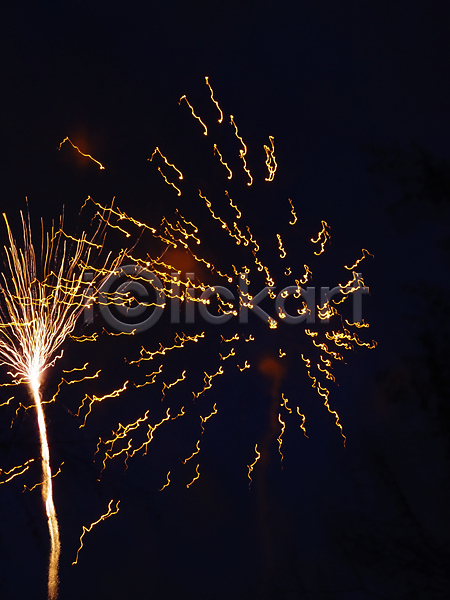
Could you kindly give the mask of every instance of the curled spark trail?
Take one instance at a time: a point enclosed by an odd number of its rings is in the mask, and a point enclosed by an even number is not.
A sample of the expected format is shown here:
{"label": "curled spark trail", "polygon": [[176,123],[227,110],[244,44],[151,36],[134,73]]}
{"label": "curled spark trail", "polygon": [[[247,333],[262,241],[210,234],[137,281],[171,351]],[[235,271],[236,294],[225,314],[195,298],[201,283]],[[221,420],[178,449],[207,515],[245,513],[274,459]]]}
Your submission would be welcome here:
{"label": "curled spark trail", "polygon": [[99,161],[94,158],[89,154],[83,153],[78,146],[77,146],[71,141],[69,137],[65,137],[60,144],[57,150],[61,150],[62,145],[66,142],[69,142],[72,147],[81,155],[87,158],[88,158],[94,162],[99,165],[99,169],[101,170],[105,170],[105,168]]}
{"label": "curled spark trail", "polygon": [[177,191],[177,195],[180,196],[181,196],[181,190],[172,182],[170,182],[162,171],[160,167],[158,167],[158,170],[162,176],[165,182],[166,183],[171,186]]}
{"label": "curled spark trail", "polygon": [[216,144],[214,144],[214,153],[217,153],[218,156],[221,164],[226,168],[229,174],[228,177],[229,180],[232,179],[232,170],[229,168],[228,163],[226,163],[223,159],[223,157]]}
{"label": "curled spark trail", "polygon": [[200,475],[199,468],[199,464],[197,464],[196,469],[196,476],[185,486],[188,488],[197,480],[199,479]]}
{"label": "curled spark trail", "polygon": [[84,282],[84,273],[88,267],[92,251],[100,247],[95,242],[96,236],[102,238],[103,232],[99,228],[90,242],[84,233],[79,240],[70,239],[75,245],[75,251],[69,254],[68,237],[62,234],[62,220],[59,230],[55,233],[54,229],[42,239],[42,263],[39,269],[32,241],[30,219],[26,220],[21,212],[23,236],[23,248],[19,248],[12,234],[6,215],[4,215],[9,245],[5,246],[6,270],[1,274],[0,299],[0,364],[10,368],[9,374],[13,384],[24,384],[28,387],[36,411],[40,442],[42,475],[42,499],[45,507],[51,544],[48,571],[48,600],[56,600],[58,592],[58,567],[60,551],[59,529],[53,497],[52,472],[41,388],[44,374],[63,354],[57,355],[57,351],[74,330],[78,318],[84,308],[90,289],[111,267],[115,268],[121,258],[111,262],[109,254],[90,282]]}
{"label": "curled spark trail", "polygon": [[302,422],[300,425],[300,427],[304,433],[305,437],[309,438],[308,437],[308,434],[307,436],[306,431],[304,424],[306,420],[306,416],[300,412],[300,410],[298,406],[297,409],[297,414],[302,418]]}
{"label": "curled spark trail", "polygon": [[90,396],[86,394],[82,401],[82,403],[78,409],[78,411],[75,416],[77,417],[80,416],[80,411],[85,405],[88,400],[89,402],[89,406],[87,411],[85,415],[83,423],[78,427],[80,428],[85,427],[87,418],[91,413],[93,404],[96,402],[101,402],[106,399],[118,397],[122,392],[126,389],[129,382],[126,381],[121,388],[117,389],[110,393],[103,396],[99,397],[95,395]]}
{"label": "curled spark trail", "polygon": [[146,224],[131,217],[116,207],[114,207],[114,197],[111,206],[103,206],[88,196],[80,209],[80,213],[88,203],[94,204],[98,209],[93,218],[98,217],[109,227],[113,227],[118,229],[125,233],[126,237],[129,237],[129,234],[115,225],[111,224],[111,218],[114,217],[119,221],[127,221],[142,230],[147,230],[152,234],[156,233],[156,230]]}
{"label": "curled spark trail", "polygon": [[23,464],[15,466],[8,471],[3,471],[5,470],[0,469],[0,477],[3,475],[8,476],[5,480],[0,481],[0,485],[7,483],[16,477],[21,475],[26,472],[29,468],[31,463],[34,462],[34,459],[30,459]]}
{"label": "curled spark trail", "polygon": [[150,163],[157,152],[161,157],[165,163],[167,165],[172,168],[177,172],[179,180],[183,180],[183,175],[181,171],[173,164],[168,161],[166,157],[162,154],[159,148],[160,147],[156,147],[152,154],[152,156],[148,159]]}
{"label": "curled spark trail", "polygon": [[242,373],[245,370],[250,368],[252,366],[248,363],[247,359],[242,367],[241,368],[238,364],[237,366],[238,368]]}
{"label": "curled spark trail", "polygon": [[211,413],[205,417],[204,417],[200,415],[201,424],[202,434],[203,434],[205,430],[204,425],[210,418],[218,412],[216,404],[214,404],[213,409]]}
{"label": "curled spark trail", "polygon": [[280,255],[279,255],[282,259],[286,257],[286,252],[283,246],[282,240],[280,234],[277,234],[278,246],[279,252],[280,250]]}
{"label": "curled spark trail", "polygon": [[170,473],[171,471],[169,470],[166,477],[167,477],[167,481],[166,484],[164,484],[162,488],[159,489],[159,491],[162,491],[170,485]]}
{"label": "curled spark trail", "polygon": [[249,488],[249,490],[252,482],[251,474],[256,464],[260,458],[261,454],[258,450],[257,447],[257,443],[255,446],[255,450],[256,456],[254,462],[250,465],[248,465],[248,470]]}
{"label": "curled spark trail", "polygon": [[370,257],[374,258],[374,255],[372,254],[367,250],[363,248],[362,251],[362,257],[356,261],[353,265],[349,267],[345,265],[344,264],[344,268],[351,271],[357,267],[367,255],[372,256]]}
{"label": "curled spark trail", "polygon": [[77,551],[76,558],[72,563],[72,565],[76,565],[78,562],[79,554],[83,546],[83,539],[85,534],[91,532],[94,526],[105,520],[111,516],[116,514],[119,512],[119,508],[120,500],[116,503],[115,509],[112,509],[113,499],[109,503],[107,512],[103,515],[100,516],[98,520],[92,523],[87,527],[83,526],[83,530],[80,539],[80,545]]}
{"label": "curled spark trail", "polygon": [[190,460],[197,454],[200,452],[200,440],[198,440],[196,444],[196,449],[189,457],[182,461],[183,464],[185,464]]}
{"label": "curled spark trail", "polygon": [[228,197],[230,205],[236,212],[237,214],[236,218],[239,219],[241,218],[242,214],[241,212],[235,204],[233,204],[233,202],[229,195],[228,191],[226,189],[225,191],[225,195]]}
{"label": "curled spark trail", "polygon": [[317,239],[311,238],[311,242],[315,244],[320,242],[321,246],[319,252],[313,252],[317,256],[321,255],[324,251],[326,242],[331,238],[329,231],[330,227],[326,222],[322,220],[321,225],[322,223],[322,230],[318,233]]}
{"label": "curled spark trail", "polygon": [[[32,491],[38,487],[42,485],[42,482],[38,482],[30,488],[28,488],[25,484],[24,487],[24,491],[27,490],[31,492]],[[57,471],[53,474],[52,473],[52,478],[54,478],[61,473],[61,469],[64,464],[64,461],[63,461]]]}
{"label": "curled spark trail", "polygon": [[[163,160],[165,164],[173,169],[178,175],[178,180],[183,180],[183,175],[181,171],[173,164],[169,162],[167,158],[163,155],[159,148],[160,147],[156,147],[148,161],[152,162],[155,155],[158,153]],[[159,166],[158,170],[164,179],[165,182],[176,190],[179,196],[181,196],[181,191],[174,183],[169,181],[165,174],[163,172]],[[155,230],[152,231],[155,233]]]}
{"label": "curled spark trail", "polygon": [[185,380],[186,378],[186,370],[184,370],[181,375],[182,376],[178,378],[173,382],[169,384],[163,382],[162,395],[161,401],[162,400],[163,400],[165,396],[165,391],[173,387],[177,384]]}
{"label": "curled spark trail", "polygon": [[218,103],[214,98],[213,90],[209,82],[209,77],[205,75],[205,80],[206,84],[210,90],[211,98],[212,101],[216,106],[220,114],[220,116],[218,120],[218,124],[223,122],[223,113]]}
{"label": "curled spark trail", "polygon": [[290,225],[294,225],[297,221],[298,220],[293,204],[292,200],[289,198],[288,197],[289,204],[290,202],[292,218],[293,220],[288,222]]}
{"label": "curled spark trail", "polygon": [[352,323],[345,319],[346,324],[350,326],[355,326],[358,328],[368,328],[369,326],[369,324],[364,322],[364,318],[360,323],[356,322]]}
{"label": "curled spark trail", "polygon": [[281,463],[283,460],[283,454],[281,450],[282,445],[283,441],[282,437],[284,433],[286,424],[281,418],[281,414],[278,415],[278,420],[281,425],[281,431],[279,436],[277,439],[279,446],[279,453],[281,457]]}
{"label": "curled spark trail", "polygon": [[282,398],[283,402],[280,405],[284,407],[289,413],[292,413],[292,409],[287,406],[288,398],[287,399],[284,395],[284,393],[282,393]]}
{"label": "curled spark trail", "polygon": [[204,129],[204,135],[207,136],[208,132],[207,127],[199,116],[197,116],[192,106],[187,99],[186,95],[184,95],[180,97],[179,104],[181,104],[181,101],[184,99],[191,111],[192,116],[197,120],[198,120],[203,127]]}
{"label": "curled spark trail", "polygon": [[268,177],[264,180],[268,182],[273,181],[277,168],[277,163],[275,157],[274,137],[269,135],[269,139],[271,144],[271,148],[264,144],[264,149],[266,153],[266,161],[265,163],[267,167],[268,171]]}
{"label": "curled spark trail", "polygon": [[253,178],[247,166],[246,158],[247,151],[247,147],[242,138],[239,134],[237,125],[234,120],[234,116],[230,114],[230,124],[232,124],[235,130],[235,134],[236,138],[241,142],[242,147],[239,152],[239,155],[243,163],[243,168],[247,175],[249,179],[246,186],[251,186],[253,182]]}
{"label": "curled spark trail", "polygon": [[7,400],[1,404],[0,403],[0,407],[6,406],[9,405],[12,400],[14,400],[15,397],[13,396],[11,397]]}

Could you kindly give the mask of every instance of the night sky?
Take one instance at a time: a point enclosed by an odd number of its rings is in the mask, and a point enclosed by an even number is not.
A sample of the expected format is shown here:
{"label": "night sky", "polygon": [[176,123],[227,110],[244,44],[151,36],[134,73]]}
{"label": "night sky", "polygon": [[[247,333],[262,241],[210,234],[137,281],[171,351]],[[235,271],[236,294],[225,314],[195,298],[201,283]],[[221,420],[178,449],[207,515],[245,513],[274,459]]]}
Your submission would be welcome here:
{"label": "night sky", "polygon": [[[19,239],[19,210],[28,211],[38,241],[41,216],[48,228],[64,209],[66,231],[75,236],[90,224],[94,205],[79,211],[87,196],[104,205],[112,202],[138,220],[157,228],[164,214],[173,217],[176,208],[200,227],[204,255],[223,268],[252,263],[251,253],[235,246],[213,221],[198,194],[198,187],[225,211],[223,190],[227,188],[245,215],[279,290],[295,282],[282,274],[289,263],[300,277],[307,262],[315,274],[311,285],[333,287],[350,279],[343,266],[352,264],[366,247],[373,255],[359,265],[370,294],[363,297],[363,318],[371,324],[360,336],[378,347],[345,353],[345,363],[334,368],[338,385],[331,386],[330,406],[339,413],[347,444],[309,381],[300,356],[312,348],[302,325],[280,324],[275,333],[252,314],[247,325],[172,324],[167,314],[154,327],[133,337],[101,335],[97,344],[65,343],[64,356],[46,376],[43,395],[53,396],[64,371],[89,361],[92,373],[102,368],[101,376],[89,384],[67,387],[46,410],[53,471],[64,461],[61,474],[53,480],[61,535],[60,600],[90,599],[334,599],[343,600],[449,598],[450,588],[449,455],[450,415],[449,382],[450,308],[448,300],[450,165],[449,12],[445,2],[334,2],[323,0],[293,3],[195,1],[150,3],[146,6],[48,2],[44,8],[22,3],[1,11],[0,203]],[[40,480],[39,466],[0,488],[0,596],[1,600],[46,599],[48,531],[39,491],[22,491]],[[187,415],[158,429],[146,456],[110,461],[100,480],[101,461],[93,461],[98,438],[150,411],[152,424],[162,419],[168,406],[175,415],[182,406],[190,407]],[[0,388],[0,404],[17,393],[17,404],[0,408],[0,468],[4,470],[40,454],[34,412],[21,410],[10,428],[19,401],[28,402],[26,390]],[[141,346],[153,349],[172,343],[176,333],[198,334],[205,330],[205,340],[164,356],[164,376],[154,385],[138,390],[131,385],[125,394],[95,406],[84,429],[75,414],[85,393],[103,395],[129,380],[139,384],[159,363],[136,367],[126,363],[138,357]],[[218,338],[254,334],[255,343],[236,345],[236,363],[253,365],[243,374],[223,360],[225,372],[194,406],[191,392],[202,388],[204,372],[215,372],[227,347]],[[208,75],[226,120],[233,114],[248,149],[247,160],[256,182],[250,188],[238,157],[239,145],[228,122],[219,125],[204,77]],[[282,392],[305,413],[308,438],[288,415],[280,463],[277,416]],[[182,197],[164,183],[157,169],[163,161],[148,161],[156,145],[186,175]],[[86,534],[78,565],[72,566],[82,529],[101,516],[111,499],[120,500],[120,512]],[[173,263],[211,285],[223,283],[183,254],[167,251]],[[132,228],[140,256],[162,254],[163,243]],[[323,256],[314,257],[310,239],[320,231],[322,219],[329,224],[332,238]],[[264,149],[273,135],[278,169],[273,182],[265,182]],[[198,457],[183,465],[201,435],[199,415],[208,415],[216,402],[218,411],[206,424]],[[225,157],[234,155],[232,183],[211,148],[216,140]],[[78,323],[76,335],[100,333],[105,324],[97,313],[92,324]],[[105,166],[103,171],[68,145],[58,146],[66,136]],[[161,383],[174,381],[185,368],[191,379],[169,390],[161,403]],[[249,491],[247,467],[255,458],[254,443],[264,450]],[[208,137],[180,99],[184,93],[209,128]],[[116,231],[107,240],[113,253],[126,243]],[[276,233],[281,235],[289,257],[280,261]],[[290,197],[299,221],[290,228]],[[188,490],[198,461],[202,475]],[[252,292],[264,287],[264,278],[254,278]],[[171,486],[159,492],[171,469]],[[0,382],[8,381],[7,369],[2,367]],[[316,323],[322,335],[327,326]]]}

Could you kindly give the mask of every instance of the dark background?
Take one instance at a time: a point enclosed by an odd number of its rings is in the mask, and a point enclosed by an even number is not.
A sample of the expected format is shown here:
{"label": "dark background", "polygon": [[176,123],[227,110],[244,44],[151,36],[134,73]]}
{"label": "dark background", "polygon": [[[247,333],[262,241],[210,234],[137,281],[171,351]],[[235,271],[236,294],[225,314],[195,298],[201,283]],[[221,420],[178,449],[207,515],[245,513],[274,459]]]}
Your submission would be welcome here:
{"label": "dark background", "polygon": [[[231,196],[239,201],[281,290],[283,284],[275,234],[281,232],[293,267],[312,260],[309,238],[317,234],[322,218],[331,226],[331,245],[315,264],[313,285],[338,285],[349,274],[341,267],[359,258],[363,247],[375,255],[360,266],[371,295],[363,298],[363,316],[372,324],[365,340],[377,339],[377,349],[349,353],[330,396],[330,405],[338,411],[347,437],[347,446],[302,369],[300,354],[309,350],[302,331],[280,326],[274,335],[256,318],[248,325],[257,342],[239,349],[238,364],[248,358],[253,368],[241,375],[228,370],[192,414],[156,432],[147,457],[133,459],[126,473],[122,460],[112,461],[98,483],[99,463],[92,462],[98,437],[152,409],[152,424],[161,419],[166,409],[191,403],[191,389],[201,389],[203,372],[218,368],[218,333],[211,327],[197,349],[167,356],[166,381],[172,381],[187,367],[193,382],[168,391],[166,404],[160,404],[160,390],[131,391],[106,405],[97,405],[85,430],[73,415],[85,392],[101,395],[139,376],[122,360],[136,358],[141,345],[154,348],[171,341],[176,331],[201,332],[203,325],[173,327],[166,319],[137,339],[102,337],[94,348],[67,343],[65,356],[46,379],[45,393],[53,394],[63,370],[90,360],[93,370],[104,369],[98,383],[82,391],[67,388],[46,410],[54,470],[64,461],[63,471],[55,480],[55,499],[61,530],[60,599],[85,598],[307,599],[448,598],[449,485],[448,300],[450,162],[448,10],[443,2],[289,2],[152,2],[147,6],[77,3],[3,8],[1,19],[1,155],[0,204],[17,232],[19,210],[29,209],[34,227],[57,220],[64,204],[66,227],[73,235],[89,224],[90,212],[78,213],[87,195],[104,204],[115,201],[127,213],[154,226],[176,207],[203,228],[205,253],[224,266],[242,257],[214,227],[197,195],[197,186],[213,195],[227,183],[210,146],[237,152],[229,124],[219,125],[203,78],[208,75],[225,115],[233,114],[248,148],[248,160],[256,181],[250,190],[237,160]],[[0,598],[45,598],[48,533],[38,490],[21,492],[39,480],[39,468],[0,488]],[[16,406],[2,408],[0,465],[5,470],[39,453],[33,413],[21,411],[10,429]],[[273,419],[281,390],[306,412],[307,440],[294,420],[286,426],[281,470]],[[185,173],[187,193],[178,199],[147,160],[156,145]],[[200,436],[198,414],[207,415],[216,401],[219,412],[207,423],[199,457],[201,478],[186,490],[195,469],[181,466]],[[78,566],[72,566],[81,529],[103,514],[110,499],[121,500],[121,511],[86,535]],[[274,183],[264,183],[264,145],[273,134],[279,167]],[[184,94],[212,129],[207,139],[179,98]],[[66,136],[105,165],[104,172],[65,144],[58,153],[58,145]],[[254,443],[267,449],[248,490],[247,465],[254,460]],[[164,246],[143,236],[138,250],[158,255]],[[296,231],[288,230],[290,196],[300,217]],[[169,469],[173,472],[171,486],[159,493]],[[289,353],[285,363],[277,359],[280,346]],[[3,387],[0,403],[14,393]],[[238,329],[230,324],[223,335],[232,335]]]}

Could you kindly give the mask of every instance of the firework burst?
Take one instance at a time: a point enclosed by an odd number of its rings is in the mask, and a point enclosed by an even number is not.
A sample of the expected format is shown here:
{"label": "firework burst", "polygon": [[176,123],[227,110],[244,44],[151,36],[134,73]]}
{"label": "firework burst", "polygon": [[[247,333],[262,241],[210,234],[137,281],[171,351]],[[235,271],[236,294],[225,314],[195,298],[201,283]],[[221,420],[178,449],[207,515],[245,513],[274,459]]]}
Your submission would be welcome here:
{"label": "firework burst", "polygon": [[[218,160],[218,178],[208,185],[208,174],[200,174],[205,185],[201,191],[190,176],[184,177],[184,165],[172,162],[157,146],[148,161],[161,163],[156,167],[168,188],[167,207],[176,202],[172,216],[166,211],[157,228],[150,228],[116,208],[110,211],[89,197],[86,202],[92,203],[110,219],[109,225],[129,237],[131,229],[137,227],[139,236],[145,230],[163,246],[154,259],[151,255],[127,255],[134,263],[158,276],[163,291],[175,323],[180,323],[184,312],[185,321],[191,328],[198,308],[200,316],[208,313],[207,305],[217,313],[207,323],[226,323],[227,337],[214,335],[214,326],[189,337],[183,332],[164,346],[159,338],[151,340],[152,349],[142,347],[138,357],[128,361],[130,365],[144,366],[151,364],[153,370],[134,385],[138,388],[159,383],[161,400],[165,400],[173,387],[180,391],[179,398],[173,400],[177,416],[156,406],[152,408],[163,419],[153,426],[149,425],[149,411],[126,425],[120,423],[107,439],[100,438],[96,454],[103,457],[103,469],[112,458],[121,457],[128,468],[128,460],[141,451],[146,454],[156,428],[171,420],[186,415],[186,406],[178,403],[188,383],[193,386],[192,397],[200,421],[201,437],[205,432],[206,422],[220,411],[220,402],[201,407],[210,397],[209,389],[225,374],[229,376],[254,368],[274,382],[271,389],[273,422],[270,441],[277,441],[280,458],[284,432],[294,426],[307,437],[303,407],[305,394],[298,394],[298,385],[283,390],[286,370],[291,366],[293,381],[302,372],[302,387],[310,387],[333,419],[345,445],[345,436],[338,412],[330,403],[331,385],[337,385],[333,369],[344,363],[344,352],[361,347],[374,348],[377,342],[361,340],[354,328],[369,327],[357,317],[350,321],[342,316],[349,305],[368,291],[360,273],[353,272],[370,252],[363,248],[362,257],[344,268],[353,275],[346,283],[338,284],[332,289],[320,287],[320,299],[309,286],[313,279],[313,270],[320,275],[323,268],[323,256],[330,246],[331,228],[325,220],[321,221],[319,231],[312,229],[303,247],[308,258],[299,260],[298,230],[308,231],[299,221],[293,200],[287,197],[282,205],[278,200],[272,215],[263,221],[273,221],[278,228],[280,214],[289,225],[283,236],[267,225],[259,235],[253,225],[261,221],[258,194],[274,181],[277,171],[274,136],[269,136],[269,145],[263,144],[266,172],[261,173],[261,161],[254,161],[233,116],[229,115],[228,125],[206,77],[214,108],[219,110],[218,125],[209,126],[183,94],[179,104],[190,109],[206,151]],[[194,369],[187,368],[162,381],[163,361],[171,352],[206,339],[208,344],[207,358],[202,357],[204,377],[200,383]],[[247,324],[247,315],[251,310],[265,322],[264,332],[261,326],[250,335],[232,328],[237,322]],[[247,464],[249,480],[261,453],[264,459],[271,450],[261,440],[249,440],[249,450],[255,448],[256,460]],[[275,301],[271,316],[257,305],[265,299]],[[259,350],[267,336],[272,340],[266,356]],[[166,489],[176,476],[173,470],[167,473],[167,481],[160,489]],[[254,296],[250,291],[250,283],[262,286],[261,292]],[[284,391],[298,404],[292,410]],[[217,285],[217,281],[233,285],[233,291]],[[215,365],[210,360],[219,342]],[[220,138],[223,153],[211,137]],[[256,340],[257,351],[251,350],[248,343]],[[201,450],[198,438],[195,452],[184,464]],[[248,215],[257,213],[252,223],[247,222]],[[296,285],[286,285],[286,277],[293,279]],[[194,478],[187,487],[199,478],[198,464]],[[198,223],[204,213],[206,224]],[[196,165],[205,164],[204,156]],[[194,216],[187,212],[194,206]],[[277,295],[276,286],[283,289]],[[279,348],[274,358],[273,348]]]}
{"label": "firework burst", "polygon": [[98,256],[102,249],[103,228],[98,229],[90,241],[84,232],[80,239],[70,238],[63,233],[62,219],[58,230],[53,229],[43,236],[39,265],[32,240],[30,219],[25,219],[21,212],[23,235],[23,247],[19,247],[13,235],[6,216],[4,215],[7,231],[8,245],[4,247],[7,267],[1,276],[0,293],[0,363],[10,369],[8,373],[12,380],[8,385],[24,384],[28,387],[36,410],[40,441],[42,473],[42,497],[45,507],[51,544],[48,573],[48,599],[55,600],[58,592],[58,566],[60,551],[59,527],[53,497],[52,472],[42,395],[40,390],[45,372],[62,356],[61,346],[72,332],[89,296],[89,289],[105,276],[120,262],[120,257],[112,261],[110,255],[105,258],[101,269],[97,269],[91,281],[84,282],[84,274],[89,265],[93,251]]}
{"label": "firework burst", "polygon": [[[212,324],[230,322],[219,337],[214,326],[189,335],[178,327],[174,336],[168,327],[169,341],[155,335],[152,348],[130,346],[127,361],[129,370],[141,367],[119,388],[100,396],[87,392],[74,416],[81,419],[80,429],[85,427],[97,404],[130,392],[134,384],[133,402],[127,403],[127,421],[99,436],[95,454],[101,474],[113,459],[123,459],[126,470],[131,457],[147,454],[149,445],[167,424],[194,411],[198,427],[193,442],[157,487],[161,492],[178,479],[190,490],[201,476],[201,449],[205,431],[223,406],[209,391],[222,377],[250,371],[271,379],[270,429],[247,437],[249,487],[277,443],[281,462],[284,433],[293,427],[308,438],[303,394],[297,394],[297,375],[303,370],[303,386],[311,387],[335,422],[345,444],[345,437],[337,410],[330,406],[330,390],[336,379],[332,368],[344,362],[342,353],[360,346],[374,348],[375,342],[362,342],[353,328],[368,327],[361,319],[345,320],[336,307],[366,289],[360,273],[352,273],[352,278],[322,296],[318,305],[308,286],[331,240],[330,226],[322,220],[320,232],[313,228],[306,250],[309,258],[298,261],[292,248],[299,225],[294,203],[289,197],[277,210],[289,224],[288,232],[258,232],[246,221],[259,191],[273,181],[277,172],[274,136],[264,146],[266,174],[256,167],[232,114],[228,120],[231,141],[225,137],[220,151],[216,143],[209,143],[211,134],[219,136],[219,132],[207,128],[185,96],[181,96],[199,124],[211,155],[217,158],[227,190],[211,186],[202,191],[185,179],[180,169],[157,148],[148,160],[162,163],[157,168],[174,199],[194,193],[195,215],[189,215],[186,200],[181,213],[177,205],[172,216],[165,213],[158,227],[153,228],[112,205],[108,208],[88,197],[83,206],[93,204],[101,225],[93,237],[69,238],[60,227],[43,238],[39,268],[31,238],[30,223],[22,217],[23,249],[18,247],[5,216],[9,244],[5,248],[7,268],[0,283],[0,361],[8,367],[12,382],[6,385],[25,384],[30,391],[36,410],[41,444],[42,496],[46,509],[51,545],[49,564],[48,597],[53,600],[57,597],[60,541],[52,488],[52,474],[41,390],[44,373],[53,366],[63,343],[73,332],[81,312],[89,303],[93,315],[95,302],[105,316],[113,303],[132,314],[132,303],[142,304],[127,292],[128,282],[112,288],[109,283],[125,273],[138,290],[144,282],[156,292],[157,302],[143,302],[141,308],[160,310],[170,304],[171,323],[194,323],[194,313],[208,314]],[[128,249],[101,260],[101,269],[91,267],[102,252],[107,227],[129,239],[140,239],[144,233],[150,236],[157,258]],[[200,355],[201,373],[193,367],[192,350],[185,369],[172,356],[182,349],[204,346],[207,339],[208,349]],[[77,564],[85,533],[119,510],[110,501],[107,512],[82,530],[79,548],[73,564]],[[262,327],[236,331],[236,321],[246,323],[249,310],[266,322]],[[156,391],[144,413],[140,412],[138,389],[151,385]],[[134,335],[139,323],[123,323],[114,335]],[[257,305],[264,297],[276,302],[271,316]],[[211,99],[219,113],[218,125],[224,129],[223,114],[206,77]],[[28,462],[11,470],[5,482],[28,469]],[[344,268],[352,272],[370,252],[363,249],[362,257]],[[104,168],[101,163],[66,139],[77,152]],[[287,283],[286,277],[292,277],[296,285],[288,285],[277,295],[274,286]],[[250,281],[264,287],[255,297],[249,292]],[[74,383],[97,377],[98,373],[70,382],[63,379],[52,401],[58,395],[62,383]],[[292,370],[295,387],[285,385],[285,372]],[[194,224],[202,209],[208,223],[204,226]],[[125,257],[134,263],[118,271],[117,267]],[[259,351],[270,335],[270,352]],[[216,285],[217,281],[233,286],[233,291]],[[284,325],[306,323],[305,329]],[[78,341],[97,340],[96,333],[90,336]],[[186,386],[192,387],[186,401]]]}

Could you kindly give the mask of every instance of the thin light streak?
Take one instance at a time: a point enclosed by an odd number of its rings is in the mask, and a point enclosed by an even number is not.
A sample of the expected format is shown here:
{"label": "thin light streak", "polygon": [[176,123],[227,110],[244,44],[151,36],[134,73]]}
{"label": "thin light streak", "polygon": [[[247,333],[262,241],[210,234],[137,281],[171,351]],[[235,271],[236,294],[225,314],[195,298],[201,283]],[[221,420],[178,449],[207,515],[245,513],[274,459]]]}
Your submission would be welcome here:
{"label": "thin light streak", "polygon": [[171,481],[170,479],[170,475],[171,471],[169,470],[166,477],[167,477],[167,481],[166,484],[164,484],[162,488],[159,489],[159,491],[162,491],[169,486]]}
{"label": "thin light streak", "polygon": [[184,465],[196,455],[200,452],[200,440],[198,440],[196,444],[196,450],[192,452],[192,453],[189,457],[182,461],[182,462]]}
{"label": "thin light streak", "polygon": [[281,450],[283,439],[282,439],[285,429],[285,423],[281,418],[281,414],[278,415],[278,420],[281,425],[281,431],[279,436],[277,439],[279,447],[278,449],[281,457],[281,463],[283,460],[283,454]]}
{"label": "thin light streak", "polygon": [[120,500],[118,500],[114,509],[111,508],[114,500],[112,499],[109,503],[107,512],[103,515],[100,516],[98,520],[92,523],[87,527],[83,526],[82,533],[80,537],[80,545],[77,551],[76,558],[72,565],[76,565],[78,562],[79,554],[83,546],[83,539],[85,534],[91,532],[94,526],[119,512],[119,508]]}
{"label": "thin light streak", "polygon": [[247,465],[248,469],[249,488],[249,490],[252,482],[251,472],[252,473],[255,466],[259,459],[260,459],[261,455],[257,448],[257,444],[255,444],[255,450],[256,456],[254,461],[251,465]]}
{"label": "thin light streak", "polygon": [[306,416],[300,412],[300,410],[298,406],[297,407],[297,414],[302,418],[302,422],[300,425],[300,427],[304,433],[305,437],[310,437],[306,434],[306,430],[304,426],[304,425],[306,418]]}
{"label": "thin light streak", "polygon": [[70,137],[65,137],[59,145],[58,150],[62,150],[61,149],[62,146],[66,141],[70,143],[73,148],[81,155],[88,158],[94,162],[99,165],[99,170],[104,170],[105,168],[99,161],[94,158],[89,154],[83,153],[78,146],[75,145],[69,138]]}
{"label": "thin light streak", "polygon": [[0,480],[0,485],[5,484],[9,482],[16,477],[21,475],[27,471],[30,467],[30,465],[35,459],[28,459],[24,464],[15,466],[8,471],[3,471],[5,470],[0,469],[0,476],[4,475],[9,477],[1,481]]}
{"label": "thin light streak", "polygon": [[221,164],[226,168],[228,172],[228,176],[227,179],[230,180],[232,179],[232,171],[229,166],[223,159],[223,157],[216,144],[214,144],[214,154],[218,153],[217,154],[218,156]]}
{"label": "thin light streak", "polygon": [[159,148],[160,147],[156,147],[148,161],[152,162],[153,159],[156,153],[157,154],[158,153],[163,160],[166,165],[174,169],[178,175],[178,180],[183,180],[183,175],[181,171],[173,164],[169,162],[167,158],[162,153]]}
{"label": "thin light streak", "polygon": [[290,414],[292,413],[292,409],[287,405],[288,400],[289,399],[284,396],[284,393],[282,393],[282,398],[283,402],[281,404]]}
{"label": "thin light streak", "polygon": [[245,362],[243,366],[241,367],[238,365],[237,364],[238,369],[242,372],[245,370],[250,368],[251,366],[250,364],[246,359]]}
{"label": "thin light streak", "polygon": [[213,90],[209,82],[209,77],[205,75],[205,80],[206,84],[210,90],[211,98],[212,101],[216,106],[220,114],[220,116],[218,120],[218,124],[223,122],[223,113],[217,101],[214,99]]}
{"label": "thin light streak", "polygon": [[234,204],[227,190],[225,190],[225,195],[228,197],[230,205],[236,212],[236,218],[239,219],[241,218],[242,214],[238,207]]}
{"label": "thin light streak", "polygon": [[185,486],[188,488],[197,480],[199,479],[200,475],[199,468],[199,464],[197,464],[196,469],[196,476]]}
{"label": "thin light streak", "polygon": [[293,204],[292,200],[289,197],[288,200],[290,204],[291,207],[292,221],[290,219],[289,223],[290,225],[294,225],[297,221],[298,220],[297,217]]}
{"label": "thin light streak", "polygon": [[363,248],[362,251],[362,257],[356,261],[353,265],[349,267],[345,265],[344,264],[344,268],[348,270],[352,270],[356,268],[368,254],[370,256],[374,259],[374,255],[372,254],[367,250]]}
{"label": "thin light streak", "polygon": [[186,95],[184,95],[180,98],[179,102],[180,106],[182,100],[186,100],[185,101],[190,109],[193,117],[200,122],[204,129],[204,135],[207,136],[208,132],[207,127],[200,117],[196,115],[196,114],[192,106],[187,99]]}
{"label": "thin light streak", "polygon": [[282,258],[282,259],[286,257],[286,252],[283,246],[282,240],[280,234],[277,234],[278,244],[278,248],[280,252],[280,258]]}
{"label": "thin light streak", "polygon": [[329,230],[330,228],[326,221],[322,220],[321,222],[322,226],[322,230],[318,233],[317,239],[311,238],[311,242],[315,244],[320,242],[321,246],[319,252],[314,252],[315,255],[319,256],[324,252],[326,243],[331,237]]}
{"label": "thin light streak", "polygon": [[266,153],[266,161],[265,163],[267,167],[268,171],[268,177],[264,180],[268,182],[273,181],[277,168],[277,163],[275,157],[274,137],[269,135],[269,140],[271,144],[271,148],[264,144],[264,149]]}
{"label": "thin light streak", "polygon": [[243,163],[243,167],[249,179],[246,186],[251,186],[253,182],[253,178],[247,166],[246,158],[247,151],[247,147],[242,138],[239,134],[237,126],[234,120],[233,115],[230,115],[230,122],[234,127],[235,131],[235,135],[241,143],[242,147],[239,152],[239,155]]}

